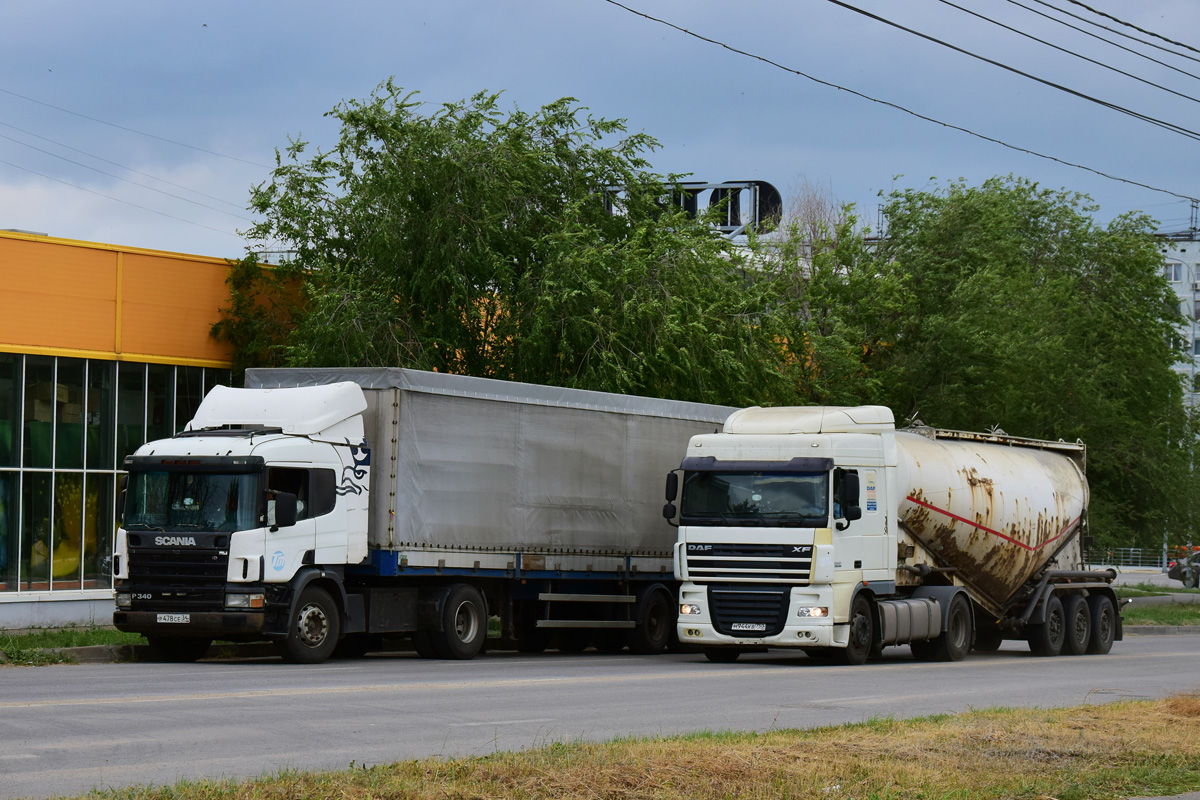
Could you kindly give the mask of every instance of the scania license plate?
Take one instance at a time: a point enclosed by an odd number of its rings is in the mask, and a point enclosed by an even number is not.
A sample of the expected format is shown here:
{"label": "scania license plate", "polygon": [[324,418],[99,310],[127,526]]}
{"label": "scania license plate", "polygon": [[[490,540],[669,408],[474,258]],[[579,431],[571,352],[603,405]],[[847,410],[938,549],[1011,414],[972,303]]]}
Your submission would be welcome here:
{"label": "scania license plate", "polygon": [[731,630],[739,631],[766,632],[766,623],[731,623]]}
{"label": "scania license plate", "polygon": [[187,624],[190,623],[190,614],[157,613],[157,623]]}

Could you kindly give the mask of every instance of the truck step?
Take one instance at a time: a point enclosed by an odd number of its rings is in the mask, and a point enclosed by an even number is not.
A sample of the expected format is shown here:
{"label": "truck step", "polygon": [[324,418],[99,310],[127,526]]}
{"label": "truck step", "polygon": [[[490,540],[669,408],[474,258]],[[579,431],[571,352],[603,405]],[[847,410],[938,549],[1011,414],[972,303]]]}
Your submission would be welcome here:
{"label": "truck step", "polygon": [[600,629],[632,629],[636,627],[636,623],[632,621],[581,620],[559,620],[555,619],[549,620],[539,619],[536,623],[536,628],[547,628],[566,629],[577,628]]}
{"label": "truck step", "polygon": [[555,593],[538,593],[538,600],[566,602],[623,603],[631,604],[636,602],[636,597],[627,595],[587,594]]}

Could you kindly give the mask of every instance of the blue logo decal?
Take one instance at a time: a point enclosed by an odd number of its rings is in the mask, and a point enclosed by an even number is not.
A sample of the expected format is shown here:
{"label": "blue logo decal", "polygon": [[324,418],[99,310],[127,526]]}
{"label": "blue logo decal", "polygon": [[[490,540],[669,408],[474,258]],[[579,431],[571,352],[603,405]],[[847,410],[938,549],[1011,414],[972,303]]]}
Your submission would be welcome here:
{"label": "blue logo decal", "polygon": [[271,562],[273,570],[280,571],[284,570],[286,559],[284,553],[281,551],[276,551],[272,556]]}

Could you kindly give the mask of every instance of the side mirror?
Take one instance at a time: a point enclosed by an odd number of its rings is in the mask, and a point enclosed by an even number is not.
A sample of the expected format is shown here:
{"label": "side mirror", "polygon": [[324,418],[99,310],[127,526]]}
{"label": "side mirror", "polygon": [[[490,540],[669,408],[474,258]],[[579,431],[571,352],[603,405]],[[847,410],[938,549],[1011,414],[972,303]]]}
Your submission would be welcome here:
{"label": "side mirror", "polygon": [[677,497],[678,493],[678,485],[679,477],[677,471],[672,471],[668,473],[666,481],[666,499],[668,503],[673,503]]}
{"label": "side mirror", "polygon": [[847,472],[842,475],[842,501],[845,506],[850,507],[859,505],[860,497],[860,484],[858,472]]}
{"label": "side mirror", "polygon": [[279,492],[275,494],[274,507],[274,523],[269,530],[275,531],[282,527],[294,526],[297,521],[297,498],[295,494],[286,492]]}
{"label": "side mirror", "polygon": [[126,498],[126,491],[128,480],[128,475],[123,475],[120,480],[117,500],[116,505],[116,519],[123,523]]}

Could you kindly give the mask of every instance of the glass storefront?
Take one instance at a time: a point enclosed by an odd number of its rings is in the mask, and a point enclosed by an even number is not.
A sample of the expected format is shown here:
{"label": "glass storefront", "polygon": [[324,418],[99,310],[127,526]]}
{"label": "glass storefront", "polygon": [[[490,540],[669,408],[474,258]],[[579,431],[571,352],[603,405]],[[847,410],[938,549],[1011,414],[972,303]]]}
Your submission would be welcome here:
{"label": "glass storefront", "polygon": [[189,421],[204,394],[215,384],[229,385],[230,371],[223,369],[0,353],[0,592],[47,592],[110,589],[116,494],[124,458],[147,440],[171,436]]}

